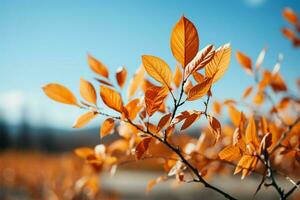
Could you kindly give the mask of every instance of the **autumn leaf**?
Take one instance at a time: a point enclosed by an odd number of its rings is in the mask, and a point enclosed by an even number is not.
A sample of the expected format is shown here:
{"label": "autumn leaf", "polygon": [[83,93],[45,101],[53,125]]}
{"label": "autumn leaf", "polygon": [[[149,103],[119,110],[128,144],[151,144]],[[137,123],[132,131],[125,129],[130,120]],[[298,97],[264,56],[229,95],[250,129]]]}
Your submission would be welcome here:
{"label": "autumn leaf", "polygon": [[254,87],[250,86],[249,87],[245,89],[243,94],[242,98],[244,98],[248,97],[251,92],[252,92],[253,88]]}
{"label": "autumn leaf", "polygon": [[184,122],[181,127],[181,130],[187,129],[189,127],[195,122],[199,119],[200,115],[199,113],[194,113],[192,114],[186,118]]}
{"label": "autumn leaf", "polygon": [[260,146],[259,145],[259,141],[257,137],[256,127],[255,123],[254,118],[252,115],[249,119],[249,120],[246,130],[245,136],[245,140],[246,144],[250,144],[250,143],[254,145],[256,147]]}
{"label": "autumn leaf", "polygon": [[230,63],[231,53],[231,47],[229,43],[227,43],[216,50],[212,60],[205,66],[205,70],[206,76],[210,77],[214,76],[213,83],[217,81],[224,75],[228,68]]}
{"label": "autumn leaf", "polygon": [[170,44],[172,52],[177,61],[181,63],[182,67],[184,67],[185,68],[188,63],[194,58],[198,51],[199,45],[199,40],[197,30],[193,23],[183,16],[181,18],[176,24],[172,31]]}
{"label": "autumn leaf", "polygon": [[150,76],[162,84],[169,88],[170,88],[170,84],[172,79],[172,74],[171,70],[166,62],[159,58],[154,56],[147,55],[143,55],[142,58],[142,62],[145,69]]}
{"label": "autumn leaf", "polygon": [[107,86],[114,87],[112,83],[106,80],[101,79],[97,78],[94,79],[97,81],[101,84],[103,84]]}
{"label": "autumn leaf", "polygon": [[125,107],[126,112],[125,116],[131,120],[134,120],[138,114],[139,112],[143,107],[144,106],[140,105],[140,99],[138,98],[131,100]]}
{"label": "autumn leaf", "polygon": [[123,104],[122,99],[119,93],[114,90],[109,88],[105,86],[100,86],[100,95],[104,103],[109,107],[121,113],[123,109]]}
{"label": "autumn leaf", "polygon": [[80,80],[80,93],[83,98],[87,101],[95,105],[96,105],[97,101],[97,99],[96,92],[94,87],[91,83],[87,81],[82,78]]}
{"label": "autumn leaf", "polygon": [[90,55],[88,55],[88,63],[90,67],[93,71],[101,76],[106,77],[104,78],[108,78],[109,77],[109,73],[107,67],[101,62],[92,56]]}
{"label": "autumn leaf", "polygon": [[184,93],[187,94],[188,94],[190,90],[193,86],[192,82],[189,80],[187,80],[186,84],[184,86]]}
{"label": "autumn leaf", "polygon": [[197,99],[201,98],[208,93],[208,92],[211,87],[213,79],[213,77],[209,78],[205,78],[203,82],[199,83],[191,88],[189,91],[187,99],[189,101],[197,100]]}
{"label": "autumn leaf", "polygon": [[170,121],[172,114],[173,113],[171,113],[164,115],[159,121],[159,122],[157,126],[157,132],[161,131],[164,126]]}
{"label": "autumn leaf", "polygon": [[177,66],[179,65],[176,65],[175,70],[175,72],[173,76],[173,81],[176,87],[179,88],[180,85],[182,81],[182,74],[181,69]]}
{"label": "autumn leaf", "polygon": [[135,153],[136,157],[137,160],[141,159],[144,154],[147,150],[152,139],[152,137],[147,137],[143,139],[137,144],[137,145],[135,149]]}
{"label": "autumn leaf", "polygon": [[293,10],[289,8],[286,8],[284,9],[282,14],[285,19],[290,23],[294,25],[297,25],[298,21],[298,19],[297,15]]}
{"label": "autumn leaf", "polygon": [[138,88],[142,83],[144,79],[144,74],[145,70],[143,66],[141,65],[135,73],[129,84],[127,92],[127,98],[130,99],[136,92]]}
{"label": "autumn leaf", "polygon": [[90,156],[94,156],[94,149],[87,147],[79,147],[81,148],[76,148],[74,151],[74,152],[77,156],[85,159],[89,157]]}
{"label": "autumn leaf", "polygon": [[220,159],[225,160],[230,162],[233,161],[237,160],[241,157],[241,153],[240,150],[238,146],[233,146],[231,145],[226,147],[218,154],[220,158]]}
{"label": "autumn leaf", "polygon": [[228,110],[229,116],[232,122],[236,127],[238,126],[240,122],[241,116],[242,115],[240,111],[239,111],[233,106],[228,106]]}
{"label": "autumn leaf", "polygon": [[240,172],[241,170],[242,172],[242,178],[243,180],[245,176],[249,175],[252,170],[254,170],[255,166],[256,166],[257,158],[254,156],[247,155],[243,155],[239,162],[238,163],[236,168],[234,172],[234,174],[236,174]]}
{"label": "autumn leaf", "polygon": [[197,83],[200,83],[204,81],[205,77],[205,76],[198,72],[193,72],[193,76]]}
{"label": "autumn leaf", "polygon": [[148,89],[145,93],[145,97],[146,111],[149,116],[152,116],[160,107],[163,103],[167,95],[167,91],[165,87],[161,87],[155,86],[153,87]]}
{"label": "autumn leaf", "polygon": [[115,124],[113,119],[111,118],[107,118],[102,124],[100,131],[100,138],[102,138],[111,133],[113,129]]}
{"label": "autumn leaf", "polygon": [[184,75],[184,80],[186,80],[192,73],[197,71],[203,68],[211,61],[214,56],[215,52],[214,46],[212,45],[208,45],[196,54],[196,55],[193,59],[186,67]]}
{"label": "autumn leaf", "polygon": [[247,73],[251,74],[253,73],[252,70],[252,62],[250,58],[246,55],[243,53],[239,51],[236,52],[236,57],[239,64],[245,69]]}
{"label": "autumn leaf", "polygon": [[61,103],[74,105],[79,106],[76,98],[70,90],[62,85],[55,83],[51,83],[44,86],[43,85],[43,90],[46,95],[53,100],[54,100]]}
{"label": "autumn leaf", "polygon": [[120,67],[119,69],[118,67],[116,74],[116,78],[117,82],[121,89],[122,88],[123,88],[126,81],[127,76],[127,72],[126,68],[122,67]]}
{"label": "autumn leaf", "polygon": [[294,31],[290,30],[292,29],[286,28],[282,28],[281,30],[284,36],[288,39],[292,41],[294,40],[296,36],[295,35]]}
{"label": "autumn leaf", "polygon": [[80,128],[84,126],[97,116],[97,113],[93,112],[94,111],[90,111],[82,115],[77,119],[73,125],[73,128]]}
{"label": "autumn leaf", "polygon": [[221,126],[220,122],[214,117],[209,115],[207,117],[209,122],[210,128],[212,133],[214,134],[216,142],[218,141],[221,135]]}

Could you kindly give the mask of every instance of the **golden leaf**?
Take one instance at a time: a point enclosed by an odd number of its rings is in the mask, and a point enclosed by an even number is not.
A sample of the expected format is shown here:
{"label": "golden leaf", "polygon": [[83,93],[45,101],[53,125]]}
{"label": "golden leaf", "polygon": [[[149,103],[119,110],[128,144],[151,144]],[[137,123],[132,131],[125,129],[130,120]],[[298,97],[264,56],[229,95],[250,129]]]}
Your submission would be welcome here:
{"label": "golden leaf", "polygon": [[152,137],[147,137],[143,139],[142,139],[137,145],[135,149],[136,160],[137,158],[138,160],[141,159],[141,158],[147,150],[152,139]]}
{"label": "golden leaf", "polygon": [[109,107],[121,113],[123,109],[123,104],[122,99],[119,93],[114,90],[109,88],[105,86],[100,86],[100,95],[104,103]]}
{"label": "golden leaf", "polygon": [[235,146],[231,146],[231,145],[226,147],[218,154],[220,158],[220,159],[225,160],[230,162],[233,161],[237,160],[241,157],[241,153],[239,147]]}
{"label": "golden leaf", "polygon": [[211,78],[205,78],[205,80],[203,82],[199,83],[191,88],[189,91],[187,99],[189,101],[197,100],[197,99],[201,98],[208,93],[208,92],[211,87],[213,79],[213,77],[209,77]]}
{"label": "golden leaf", "polygon": [[91,69],[96,73],[106,78],[110,77],[109,76],[109,73],[107,67],[101,62],[92,56],[90,55],[88,55],[88,63]]}
{"label": "golden leaf", "polygon": [[170,84],[172,79],[172,74],[171,70],[166,62],[159,58],[154,56],[147,55],[143,55],[142,58],[142,62],[145,69],[150,76],[167,87],[170,88]]}
{"label": "golden leaf", "polygon": [[180,84],[181,86],[182,78],[182,74],[181,69],[177,66],[179,65],[176,65],[175,70],[174,76],[173,77],[173,81],[176,87],[179,88]]}
{"label": "golden leaf", "polygon": [[197,30],[193,23],[183,16],[176,24],[172,31],[170,44],[172,52],[177,61],[181,63],[182,67],[186,67],[187,64],[194,58],[198,51],[199,45],[199,40]]}
{"label": "golden leaf", "polygon": [[61,103],[74,105],[79,106],[76,98],[70,90],[62,85],[54,83],[51,83],[44,86],[43,85],[43,90],[47,96],[53,100],[54,100]]}
{"label": "golden leaf", "polygon": [[196,72],[194,72],[192,73],[194,78],[197,82],[198,83],[199,83],[203,82],[205,78],[204,75],[200,74],[202,73]]}
{"label": "golden leaf", "polygon": [[107,118],[102,124],[100,131],[100,138],[102,138],[111,133],[113,129],[115,124],[113,119],[111,118]]}
{"label": "golden leaf", "polygon": [[187,129],[189,127],[196,121],[199,119],[200,115],[199,113],[194,113],[192,114],[186,118],[186,119],[181,127],[181,130]]}
{"label": "golden leaf", "polygon": [[208,45],[196,54],[196,55],[193,59],[186,67],[184,75],[184,80],[186,80],[192,73],[197,71],[201,69],[207,65],[212,59],[214,57],[215,51],[215,50],[213,45]]}
{"label": "golden leaf", "polygon": [[152,116],[160,107],[163,103],[167,95],[167,91],[165,87],[161,87],[155,86],[153,87],[148,89],[145,93],[145,97],[146,111],[148,115],[148,116]]}
{"label": "golden leaf", "polygon": [[239,51],[236,52],[236,57],[239,64],[245,69],[247,73],[251,74],[253,73],[252,70],[252,60],[247,56],[241,52]]}
{"label": "golden leaf", "polygon": [[187,80],[186,84],[184,86],[184,90],[185,94],[188,94],[190,90],[193,86],[192,82],[189,80]]}
{"label": "golden leaf", "polygon": [[214,117],[209,115],[207,116],[208,118],[209,123],[211,130],[211,132],[214,134],[216,142],[218,141],[221,135],[221,126],[220,122]]}
{"label": "golden leaf", "polygon": [[206,76],[210,77],[214,76],[214,78],[213,83],[217,81],[224,75],[228,68],[230,63],[231,53],[231,47],[229,43],[227,43],[216,50],[212,60],[205,66],[205,70]]}
{"label": "golden leaf", "polygon": [[242,115],[240,111],[239,111],[233,106],[228,106],[228,108],[229,116],[233,124],[237,127],[238,127],[241,119],[241,115]]}
{"label": "golden leaf", "polygon": [[84,126],[93,119],[97,116],[97,113],[90,111],[82,115],[77,119],[73,125],[73,128],[80,128]]}
{"label": "golden leaf", "polygon": [[125,113],[126,117],[130,119],[130,120],[134,120],[139,112],[143,107],[144,106],[140,105],[140,100],[141,99],[137,98],[132,100],[125,106],[125,109],[127,113]]}
{"label": "golden leaf", "polygon": [[93,85],[89,82],[81,78],[80,81],[80,93],[83,98],[87,101],[95,105],[96,105],[97,101],[97,98],[95,89]]}
{"label": "golden leaf", "polygon": [[135,73],[129,84],[127,92],[127,98],[130,99],[136,92],[138,88],[142,83],[144,79],[144,74],[145,70],[143,66],[141,65],[137,71]]}
{"label": "golden leaf", "polygon": [[249,120],[246,130],[245,136],[245,140],[246,144],[250,144],[250,143],[254,145],[256,147],[260,146],[259,145],[259,141],[257,137],[256,127],[255,123],[254,118],[252,115],[249,119]]}
{"label": "golden leaf", "polygon": [[250,174],[250,172],[254,170],[256,165],[257,159],[255,156],[245,155],[244,154],[238,163],[236,168],[234,172],[234,174],[236,174],[240,172],[241,170],[242,172],[242,179],[246,176]]}
{"label": "golden leaf", "polygon": [[121,89],[122,88],[123,88],[126,81],[127,76],[127,72],[126,68],[122,67],[120,67],[119,69],[118,67],[116,74],[116,78],[117,82]]}

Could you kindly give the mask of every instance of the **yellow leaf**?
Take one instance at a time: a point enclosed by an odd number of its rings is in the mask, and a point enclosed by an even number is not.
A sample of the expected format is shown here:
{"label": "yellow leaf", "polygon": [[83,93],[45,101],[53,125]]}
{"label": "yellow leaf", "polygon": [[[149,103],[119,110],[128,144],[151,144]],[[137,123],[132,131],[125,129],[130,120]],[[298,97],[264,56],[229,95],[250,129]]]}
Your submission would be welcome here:
{"label": "yellow leaf", "polygon": [[43,85],[43,89],[46,95],[50,98],[56,101],[61,103],[74,105],[79,106],[76,98],[71,91],[62,85],[54,83],[51,83],[44,86]]}
{"label": "yellow leaf", "polygon": [[212,133],[214,134],[216,142],[218,141],[221,135],[221,125],[220,123],[215,117],[208,115],[208,119]]}
{"label": "yellow leaf", "polygon": [[96,73],[106,78],[110,77],[109,76],[109,73],[106,66],[101,62],[92,56],[90,55],[88,55],[88,63],[91,69]]}
{"label": "yellow leaf", "polygon": [[138,160],[141,159],[141,158],[147,150],[152,139],[152,137],[147,137],[143,139],[142,139],[137,145],[135,149],[136,160],[137,158]]}
{"label": "yellow leaf", "polygon": [[81,78],[80,83],[80,93],[83,98],[87,101],[95,105],[96,105],[97,101],[97,98],[95,89],[93,85],[89,82]]}
{"label": "yellow leaf", "polygon": [[237,146],[231,146],[231,145],[226,147],[218,154],[220,158],[220,159],[225,160],[230,162],[233,161],[237,160],[241,157],[241,153],[239,147]]}
{"label": "yellow leaf", "polygon": [[94,118],[97,116],[97,113],[91,111],[89,112],[88,112],[82,115],[77,119],[73,125],[73,128],[80,128],[84,126]]}
{"label": "yellow leaf", "polygon": [[170,84],[172,79],[172,74],[171,70],[166,62],[159,58],[154,56],[147,55],[143,55],[142,58],[143,65],[148,74],[153,78],[167,87],[170,88]]}
{"label": "yellow leaf", "polygon": [[212,60],[205,66],[205,70],[206,76],[210,77],[214,76],[214,78],[213,83],[217,81],[224,75],[227,70],[229,66],[231,55],[231,47],[229,43],[227,43],[216,50]]}
{"label": "yellow leaf", "polygon": [[237,127],[238,127],[241,119],[241,112],[237,110],[234,106],[228,106],[228,110],[230,118],[233,124]]}
{"label": "yellow leaf", "polygon": [[118,67],[116,74],[116,78],[117,82],[121,89],[122,88],[123,88],[126,81],[127,76],[127,72],[126,68],[122,67],[120,67],[119,69]]}
{"label": "yellow leaf", "polygon": [[114,90],[109,88],[105,86],[100,86],[100,95],[104,103],[109,107],[121,113],[123,109],[123,104],[122,99],[119,93]]}
{"label": "yellow leaf", "polygon": [[152,116],[160,107],[163,103],[167,95],[167,91],[165,87],[161,87],[155,86],[153,87],[148,89],[145,93],[145,97],[146,111],[149,116]]}
{"label": "yellow leaf", "polygon": [[252,74],[252,60],[247,56],[241,52],[239,51],[236,52],[236,57],[239,64],[245,69],[247,73]]}
{"label": "yellow leaf", "polygon": [[171,36],[171,40],[170,43],[172,52],[177,61],[181,63],[182,67],[186,67],[187,64],[194,58],[198,51],[199,45],[199,40],[197,30],[193,23],[183,16],[177,23],[173,29]]}
{"label": "yellow leaf", "polygon": [[176,87],[179,88],[180,84],[181,86],[182,78],[182,74],[181,69],[177,66],[179,65],[176,65],[175,72],[173,77],[173,81]]}
{"label": "yellow leaf", "polygon": [[257,136],[255,121],[253,116],[252,115],[249,119],[249,120],[246,130],[245,136],[245,140],[246,144],[250,144],[251,143],[256,147],[257,147],[259,146],[259,142]]}
{"label": "yellow leaf", "polygon": [[213,77],[209,78],[207,78],[201,83],[199,83],[191,88],[189,91],[187,100],[190,101],[196,100],[203,97],[205,95],[206,95],[211,87],[213,79]]}
{"label": "yellow leaf", "polygon": [[113,119],[111,118],[107,118],[102,124],[100,131],[100,138],[102,138],[111,133],[113,129],[115,124]]}
{"label": "yellow leaf", "polygon": [[258,104],[256,105],[261,105],[264,101],[264,93],[260,91],[258,91],[255,95],[253,99],[253,103]]}
{"label": "yellow leaf", "polygon": [[188,94],[190,90],[193,86],[192,82],[189,80],[187,80],[186,84],[184,86],[184,90],[185,94]]}
{"label": "yellow leaf", "polygon": [[196,55],[193,59],[186,67],[184,75],[184,80],[186,80],[192,73],[197,71],[201,69],[207,65],[212,59],[214,57],[215,51],[215,50],[213,45],[208,45],[196,54]]}
{"label": "yellow leaf", "polygon": [[248,155],[243,155],[239,162],[238,163],[236,168],[234,172],[234,174],[236,174],[240,172],[241,170],[242,172],[242,179],[247,175],[253,170],[254,170],[253,167],[253,162],[257,161],[256,160],[256,157]]}
{"label": "yellow leaf", "polygon": [[144,74],[145,70],[143,66],[141,65],[135,73],[129,84],[127,92],[127,98],[130,99],[136,92],[138,88],[142,83],[144,79]]}
{"label": "yellow leaf", "polygon": [[143,107],[144,106],[140,105],[140,100],[141,99],[137,98],[132,100],[125,106],[125,109],[127,113],[125,113],[125,116],[131,120],[134,120],[139,112]]}

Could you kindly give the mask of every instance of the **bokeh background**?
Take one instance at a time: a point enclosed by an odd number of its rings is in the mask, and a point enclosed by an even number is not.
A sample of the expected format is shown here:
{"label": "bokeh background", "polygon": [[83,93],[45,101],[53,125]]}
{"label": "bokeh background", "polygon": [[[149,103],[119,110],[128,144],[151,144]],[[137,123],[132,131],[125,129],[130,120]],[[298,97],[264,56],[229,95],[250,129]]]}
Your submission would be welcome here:
{"label": "bokeh background", "polygon": [[[255,59],[262,48],[267,47],[268,52],[263,66],[272,70],[280,53],[284,56],[281,73],[292,91],[297,89],[294,82],[299,75],[299,50],[295,49],[282,35],[280,28],[286,23],[282,17],[281,12],[284,7],[290,7],[300,13],[300,0],[236,0],[226,1],[220,0],[212,1],[208,0],[198,1],[187,0],[144,1],[135,0],[127,1],[85,1],[53,0],[49,1],[27,0],[23,1],[15,0],[0,0],[0,113],[1,149],[12,148],[22,150],[56,152],[67,152],[78,146],[94,145],[100,143],[99,134],[99,125],[103,119],[95,120],[88,126],[79,130],[75,130],[71,128],[74,121],[82,112],[75,108],[55,103],[46,97],[40,88],[45,84],[51,82],[58,82],[70,88],[75,94],[79,95],[79,78],[91,79],[95,76],[87,65],[87,53],[91,54],[107,65],[112,72],[121,66],[125,66],[128,70],[130,78],[141,63],[141,55],[146,54],[155,55],[164,59],[174,70],[175,64],[169,45],[170,34],[174,25],[183,14],[197,26],[200,39],[200,48],[212,43],[219,46],[230,41],[234,53],[238,49]],[[244,89],[253,82],[245,77],[243,69],[239,67],[233,56],[230,67],[223,79],[214,86],[214,99],[236,98],[241,96]],[[147,175],[136,175],[141,182],[147,182]],[[125,174],[116,185],[128,178]],[[6,189],[0,188],[0,196],[4,194]],[[190,191],[191,195],[190,199],[194,199],[194,191]],[[180,194],[171,198],[181,199]],[[143,187],[139,187],[139,192],[143,193]],[[0,156],[0,166],[4,164]]]}

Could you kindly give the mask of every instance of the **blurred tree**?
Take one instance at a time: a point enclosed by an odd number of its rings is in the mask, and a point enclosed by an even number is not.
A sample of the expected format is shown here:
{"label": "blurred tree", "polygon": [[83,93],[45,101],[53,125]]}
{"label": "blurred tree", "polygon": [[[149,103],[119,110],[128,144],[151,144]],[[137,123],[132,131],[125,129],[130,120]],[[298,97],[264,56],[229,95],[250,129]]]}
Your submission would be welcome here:
{"label": "blurred tree", "polygon": [[28,122],[27,117],[27,111],[26,107],[23,107],[22,116],[22,118],[18,133],[17,142],[16,140],[17,145],[17,149],[18,148],[23,150],[28,149],[31,147],[31,138],[30,140],[31,132],[31,128]]}
{"label": "blurred tree", "polygon": [[0,118],[0,150],[3,150],[9,148],[11,144],[11,142],[9,130],[7,126],[6,121],[2,118]]}

